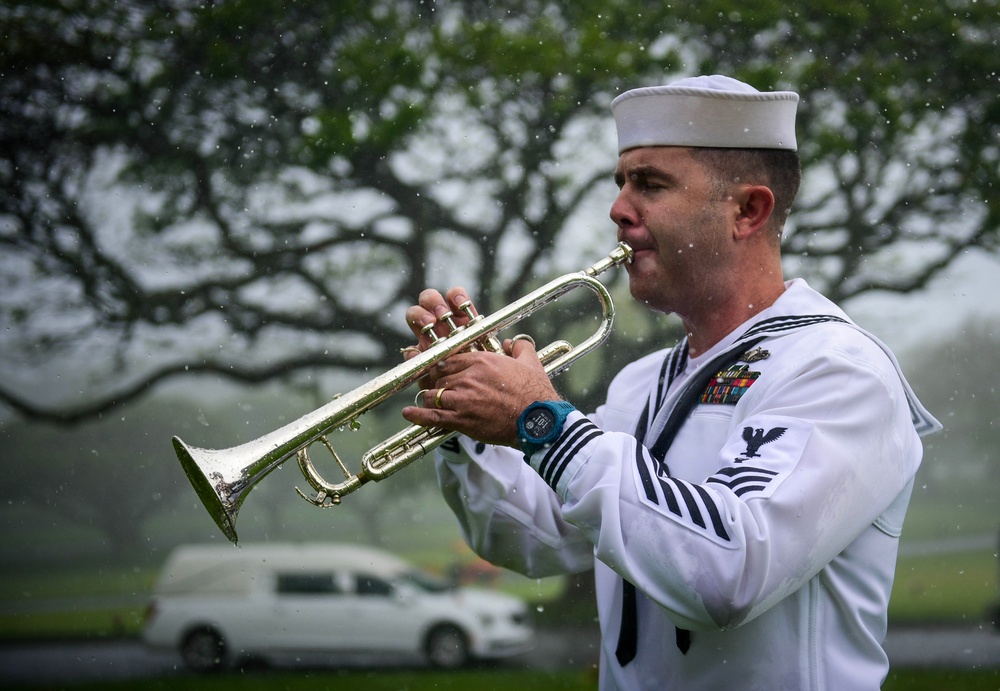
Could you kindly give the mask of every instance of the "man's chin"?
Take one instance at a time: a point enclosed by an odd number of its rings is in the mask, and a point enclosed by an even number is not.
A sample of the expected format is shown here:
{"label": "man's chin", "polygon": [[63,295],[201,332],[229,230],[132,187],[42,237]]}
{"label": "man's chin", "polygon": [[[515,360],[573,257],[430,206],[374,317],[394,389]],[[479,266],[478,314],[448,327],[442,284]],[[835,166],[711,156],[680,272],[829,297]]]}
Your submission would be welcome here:
{"label": "man's chin", "polygon": [[630,275],[630,294],[635,301],[640,303],[652,310],[666,314],[674,312],[669,306],[663,304],[663,299],[662,288],[654,281],[648,277],[641,279]]}
{"label": "man's chin", "polygon": [[630,294],[634,300],[647,306],[652,306],[652,301],[655,300],[655,294],[645,282],[632,279],[630,282]]}

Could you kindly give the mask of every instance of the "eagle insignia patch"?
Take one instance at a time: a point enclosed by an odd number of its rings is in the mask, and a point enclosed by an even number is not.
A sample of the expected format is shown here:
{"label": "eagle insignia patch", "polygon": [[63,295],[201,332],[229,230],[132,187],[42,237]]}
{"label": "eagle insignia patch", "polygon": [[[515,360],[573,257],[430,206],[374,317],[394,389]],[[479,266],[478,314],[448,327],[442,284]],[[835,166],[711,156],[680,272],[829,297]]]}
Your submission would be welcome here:
{"label": "eagle insignia patch", "polygon": [[761,446],[772,442],[781,437],[788,429],[784,427],[776,427],[765,432],[763,428],[753,428],[748,426],[743,429],[742,436],[747,445],[741,457],[735,459],[736,462],[741,462],[761,455],[758,452]]}
{"label": "eagle insignia patch", "polygon": [[760,375],[760,373],[749,369],[748,365],[743,364],[733,366],[716,374],[710,381],[700,398],[700,404],[736,404],[743,395]]}

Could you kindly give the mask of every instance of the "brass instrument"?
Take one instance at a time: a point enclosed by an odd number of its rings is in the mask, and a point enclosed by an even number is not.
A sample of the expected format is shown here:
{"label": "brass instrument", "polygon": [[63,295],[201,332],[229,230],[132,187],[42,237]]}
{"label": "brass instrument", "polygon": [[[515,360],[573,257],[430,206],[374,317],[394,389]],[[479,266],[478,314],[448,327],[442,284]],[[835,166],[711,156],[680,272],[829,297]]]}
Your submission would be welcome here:
{"label": "brass instrument", "polygon": [[[294,455],[306,480],[317,493],[311,497],[297,490],[302,497],[321,508],[339,504],[341,498],[370,480],[379,481],[421,457],[455,434],[448,430],[411,425],[363,454],[359,473],[350,473],[326,437],[332,431],[347,427],[356,428],[360,416],[423,377],[432,366],[458,352],[477,349],[500,351],[496,333],[578,287],[588,287],[597,297],[604,315],[599,330],[576,346],[559,340],[537,351],[550,377],[556,375],[581,356],[606,341],[614,321],[614,305],[608,289],[595,277],[606,270],[631,261],[633,251],[623,242],[608,256],[584,270],[559,277],[487,317],[475,314],[470,305],[462,306],[470,321],[459,328],[448,318],[451,334],[437,339],[429,348],[363,385],[271,433],[238,446],[217,450],[193,447],[174,436],[173,444],[176,454],[196,492],[222,532],[234,543],[238,542],[235,527],[238,512],[249,491],[269,473]],[[309,458],[308,447],[318,442],[327,448],[344,474],[346,480],[332,485],[322,478]]]}

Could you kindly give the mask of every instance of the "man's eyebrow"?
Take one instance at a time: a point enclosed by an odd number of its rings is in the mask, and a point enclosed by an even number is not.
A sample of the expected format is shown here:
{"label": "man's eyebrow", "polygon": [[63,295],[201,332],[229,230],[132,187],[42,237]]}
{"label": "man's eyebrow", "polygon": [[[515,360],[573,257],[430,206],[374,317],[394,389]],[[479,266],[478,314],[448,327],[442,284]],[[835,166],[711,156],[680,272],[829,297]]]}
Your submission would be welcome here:
{"label": "man's eyebrow", "polygon": [[[639,165],[628,169],[627,174],[629,178],[638,179],[659,178],[669,182],[674,179],[670,173],[658,167],[649,165]],[[626,176],[626,171],[619,167],[614,172],[614,181],[620,189],[624,184]]]}

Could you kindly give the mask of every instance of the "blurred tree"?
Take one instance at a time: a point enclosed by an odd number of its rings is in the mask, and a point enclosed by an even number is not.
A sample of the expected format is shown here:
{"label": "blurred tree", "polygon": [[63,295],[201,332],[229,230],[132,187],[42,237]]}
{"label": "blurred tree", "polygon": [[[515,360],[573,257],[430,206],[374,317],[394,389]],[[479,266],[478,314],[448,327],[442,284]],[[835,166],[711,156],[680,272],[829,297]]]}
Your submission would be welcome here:
{"label": "blurred tree", "polygon": [[922,400],[929,409],[938,413],[944,428],[942,432],[929,439],[925,462],[921,468],[922,482],[932,494],[958,493],[969,501],[980,493],[993,498],[1000,490],[1000,387],[994,375],[997,355],[1000,351],[1000,324],[971,321],[956,333],[935,343],[927,344],[913,359],[910,377]]}
{"label": "blurred tree", "polygon": [[[27,418],[67,423],[87,419],[144,394],[153,384],[181,373],[214,373],[250,384],[296,373],[378,371],[398,362],[398,347],[410,341],[400,314],[424,286],[464,282],[486,310],[507,302],[538,276],[580,268],[613,245],[613,229],[606,217],[615,153],[608,103],[623,88],[704,72],[728,72],[765,89],[792,88],[803,95],[799,133],[807,181],[787,239],[789,268],[840,301],[869,289],[912,291],[968,246],[997,250],[1000,117],[994,56],[1000,28],[996,0],[959,0],[919,7],[891,0],[874,8],[863,2],[758,3],[751,10],[712,0],[694,4],[455,0],[352,2],[35,0],[0,6],[0,73],[0,401]],[[624,359],[661,343],[668,322],[645,316],[613,352]],[[40,370],[64,385],[30,378]],[[593,361],[603,371],[611,351]]]}
{"label": "blurred tree", "polygon": [[[40,510],[47,519],[24,533],[32,536],[45,527],[71,524],[94,531],[98,539],[86,541],[84,549],[90,550],[102,541],[110,551],[120,555],[135,554],[145,546],[149,519],[174,506],[182,498],[197,501],[186,485],[180,482],[183,474],[177,464],[172,462],[160,431],[166,421],[184,428],[190,434],[198,415],[198,408],[184,399],[148,399],[130,407],[127,412],[95,418],[68,430],[65,426],[14,421],[0,428],[0,444],[4,450],[5,480],[0,489],[0,501],[4,507],[27,506]],[[235,435],[233,420],[226,419],[216,428],[207,433],[216,438]],[[54,541],[67,557],[83,556],[63,537]],[[25,542],[23,558],[37,558],[30,540]],[[184,419],[177,421],[178,411],[187,411]]]}
{"label": "blurred tree", "polygon": [[[18,559],[30,560],[55,554],[68,558],[106,551],[131,558],[186,541],[224,540],[203,508],[174,457],[168,438],[172,432],[211,448],[224,447],[256,437],[286,422],[313,403],[297,389],[292,393],[280,386],[267,391],[257,390],[234,405],[232,397],[209,398],[206,404],[197,404],[181,392],[150,397],[112,414],[105,414],[72,426],[17,420],[0,425],[0,448],[7,463],[0,491],[0,505],[6,510],[0,524],[25,536]],[[437,487],[432,462],[406,469],[406,482],[382,484],[353,496],[331,512],[319,511],[297,498],[294,487],[308,488],[292,462],[285,473],[275,473],[255,487],[239,520],[240,541],[271,540],[359,539],[377,545],[390,531],[392,521],[405,520],[398,506],[407,504],[402,495],[432,494]],[[330,435],[331,441],[352,468],[371,443],[400,429],[400,421],[388,413],[367,417],[362,432]],[[314,448],[317,466],[333,475],[333,461]],[[30,516],[30,525],[10,525],[12,508]],[[77,540],[60,534],[72,525]],[[46,540],[31,540],[42,534]]]}

